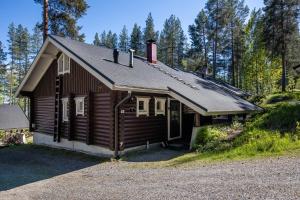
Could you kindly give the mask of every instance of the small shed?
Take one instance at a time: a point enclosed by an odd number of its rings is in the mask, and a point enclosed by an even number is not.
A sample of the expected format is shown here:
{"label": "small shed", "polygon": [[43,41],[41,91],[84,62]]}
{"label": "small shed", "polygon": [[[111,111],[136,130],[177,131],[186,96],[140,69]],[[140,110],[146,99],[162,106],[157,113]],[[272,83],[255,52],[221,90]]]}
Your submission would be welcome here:
{"label": "small shed", "polygon": [[22,110],[18,105],[13,105],[3,104],[1,105],[0,106],[0,130],[20,129],[24,129],[29,127],[29,121],[25,114]]}

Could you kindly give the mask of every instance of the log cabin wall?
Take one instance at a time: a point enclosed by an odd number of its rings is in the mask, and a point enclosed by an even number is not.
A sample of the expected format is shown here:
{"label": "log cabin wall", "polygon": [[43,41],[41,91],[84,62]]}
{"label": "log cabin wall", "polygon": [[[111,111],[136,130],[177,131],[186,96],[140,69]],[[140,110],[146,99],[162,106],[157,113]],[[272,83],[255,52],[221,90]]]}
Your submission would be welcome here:
{"label": "log cabin wall", "polygon": [[[129,148],[135,146],[146,145],[148,140],[150,144],[160,142],[167,140],[167,102],[166,100],[165,113],[164,117],[161,115],[155,116],[155,101],[154,97],[163,97],[168,98],[164,95],[145,93],[140,94],[138,93],[133,93],[131,99],[120,107],[119,114],[119,123],[120,137],[121,149]],[[136,112],[136,96],[140,96],[151,97],[149,104],[149,116],[141,116],[137,117]],[[121,96],[124,97],[128,94],[124,91]],[[120,112],[124,109],[124,113]]]}
{"label": "log cabin wall", "polygon": [[[60,132],[62,137],[78,141],[85,142],[87,141],[87,133],[92,132],[92,139],[89,143],[106,147],[113,148],[113,143],[112,139],[113,131],[113,117],[114,93],[97,79],[71,59],[70,66],[70,74],[63,74],[63,85],[62,98],[69,98],[69,107],[72,99],[70,96],[85,96],[84,107],[85,112],[84,116],[76,116],[74,111],[74,116],[69,116],[69,122],[62,122]],[[34,96],[34,122],[36,127],[34,131],[47,134],[53,134],[54,130],[55,79],[57,75],[57,60],[54,60],[38,84],[33,94]],[[92,103],[94,114],[92,118],[88,118],[88,99],[91,92],[93,95],[93,99]],[[72,127],[68,126],[71,118],[73,119],[72,123]],[[89,130],[90,123],[92,123],[93,130]]]}

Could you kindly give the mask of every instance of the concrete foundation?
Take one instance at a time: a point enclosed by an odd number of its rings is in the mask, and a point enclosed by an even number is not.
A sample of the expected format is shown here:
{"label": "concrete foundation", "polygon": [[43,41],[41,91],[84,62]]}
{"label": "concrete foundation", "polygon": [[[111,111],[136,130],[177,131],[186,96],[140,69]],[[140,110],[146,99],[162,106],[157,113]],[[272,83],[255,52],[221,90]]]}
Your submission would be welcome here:
{"label": "concrete foundation", "polygon": [[70,141],[66,139],[62,138],[60,142],[59,143],[55,142],[53,142],[53,136],[40,133],[36,132],[34,132],[33,137],[33,143],[39,145],[44,145],[50,147],[64,149],[73,151],[80,152],[92,155],[104,157],[112,157],[114,152],[110,150],[103,147],[101,147],[93,145],[88,145],[82,142],[74,141]]}
{"label": "concrete foundation", "polygon": [[[70,141],[66,139],[62,138],[60,142],[59,143],[55,142],[53,142],[53,136],[40,133],[34,131],[33,136],[33,143],[38,145],[42,145],[50,147],[69,150],[73,151],[80,152],[92,155],[104,157],[113,157],[115,152],[111,150],[103,147],[92,145],[88,145],[82,142],[76,141]],[[119,152],[121,156],[127,153],[136,151],[140,150],[144,150],[150,148],[156,147],[160,145],[160,143],[155,143],[151,144],[147,144],[135,147],[129,148]]]}

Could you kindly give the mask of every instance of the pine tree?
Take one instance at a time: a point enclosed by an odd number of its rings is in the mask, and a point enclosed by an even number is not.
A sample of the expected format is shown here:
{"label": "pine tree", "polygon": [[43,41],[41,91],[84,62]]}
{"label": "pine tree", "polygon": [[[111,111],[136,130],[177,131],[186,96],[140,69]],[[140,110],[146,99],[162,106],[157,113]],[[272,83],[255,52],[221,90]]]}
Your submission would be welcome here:
{"label": "pine tree", "polygon": [[130,41],[130,48],[134,50],[137,55],[143,55],[144,50],[143,52],[142,34],[141,27],[139,26],[135,23],[131,34]]}
{"label": "pine tree", "polygon": [[205,11],[202,9],[197,16],[195,20],[194,24],[189,26],[189,33],[191,41],[191,47],[189,50],[189,57],[194,61],[194,65],[196,65],[193,70],[197,70],[201,67],[206,68],[208,67],[208,39],[207,41],[208,33],[208,27],[207,17]]}
{"label": "pine tree", "polygon": [[111,48],[112,49],[117,48],[118,41],[118,37],[117,34],[113,33],[112,32],[110,29],[106,37],[105,45],[107,48]]}
{"label": "pine tree", "polygon": [[31,54],[30,59],[34,59],[38,53],[41,47],[43,42],[42,33],[38,26],[38,25],[37,23],[33,29],[33,34],[31,35],[30,44],[31,42],[30,48],[30,52]]}
{"label": "pine tree", "polygon": [[[159,36],[158,32],[155,31],[155,27],[153,18],[151,13],[149,13],[145,23],[146,23],[146,25],[144,29],[143,36],[143,48],[146,49],[147,42],[148,40],[152,40],[157,41],[158,39],[158,34]],[[146,52],[145,53],[146,55]]]}
{"label": "pine tree", "polygon": [[[80,33],[80,31],[82,27],[77,25],[78,20],[84,15],[85,15],[88,8],[89,7],[85,0],[74,0],[70,1],[54,0],[49,0],[49,29],[51,33],[51,34],[58,35],[71,38],[76,40],[83,41],[85,36],[85,35]],[[43,5],[43,0],[34,0],[36,4],[37,3]],[[42,27],[42,25],[39,26]]]}
{"label": "pine tree", "polygon": [[96,46],[100,46],[101,44],[101,42],[99,38],[98,33],[96,33],[94,37],[93,45],[94,44]]}
{"label": "pine tree", "polygon": [[10,64],[9,71],[8,79],[9,81],[9,102],[11,105],[14,101],[13,96],[13,87],[14,89],[13,80],[13,73],[15,68],[16,52],[17,47],[16,46],[16,28],[14,24],[12,23],[11,23],[8,28],[8,38],[7,43],[8,41],[8,53],[10,57],[10,61],[9,66]]}
{"label": "pine tree", "polygon": [[124,25],[122,30],[119,36],[119,46],[120,50],[126,52],[128,49],[129,44],[128,31],[125,25]]}
{"label": "pine tree", "polygon": [[[184,56],[186,38],[182,29],[180,20],[173,15],[172,15],[165,21],[163,30],[161,33],[161,35],[159,43],[159,52],[160,50],[159,56],[163,56],[158,59],[165,61],[165,63],[171,66],[172,67],[178,67],[182,65],[182,60]],[[163,52],[165,51],[166,53]]]}
{"label": "pine tree", "polygon": [[266,43],[266,46],[273,56],[281,56],[282,74],[281,82],[282,88],[282,92],[286,92],[286,84],[287,58],[288,58],[287,54],[288,50],[293,42],[298,41],[295,40],[295,36],[299,35],[299,28],[298,24],[299,14],[299,9],[300,9],[298,0],[264,0],[265,7],[264,8],[265,15],[264,19],[265,23],[264,28],[264,39]]}
{"label": "pine tree", "polygon": [[[225,28],[229,29],[230,44],[229,48],[231,49],[231,65],[229,69],[229,78],[227,79],[231,80],[231,84],[235,86],[236,84],[236,76],[239,81],[239,73],[241,66],[238,64],[240,64],[243,41],[243,31],[245,20],[249,13],[249,9],[248,7],[244,5],[244,0],[227,0],[226,9],[227,21],[227,25]],[[235,72],[237,71],[238,73]]]}
{"label": "pine tree", "polygon": [[101,41],[100,39],[101,46],[105,46],[106,44],[107,37],[106,32],[107,31],[103,31],[101,34]]}
{"label": "pine tree", "polygon": [[3,103],[4,103],[5,96],[7,95],[6,93],[5,86],[7,85],[6,82],[6,63],[5,65],[6,57],[6,52],[4,52],[4,47],[1,41],[0,42],[0,102]]}

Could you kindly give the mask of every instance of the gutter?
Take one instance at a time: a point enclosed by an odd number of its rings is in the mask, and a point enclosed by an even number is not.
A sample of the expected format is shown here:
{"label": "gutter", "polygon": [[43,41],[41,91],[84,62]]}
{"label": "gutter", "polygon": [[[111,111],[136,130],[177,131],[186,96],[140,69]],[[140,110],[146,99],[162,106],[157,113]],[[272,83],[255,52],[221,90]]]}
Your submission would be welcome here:
{"label": "gutter", "polygon": [[119,115],[117,114],[119,114],[118,110],[119,112],[119,107],[130,98],[131,98],[131,91],[128,91],[128,95],[124,98],[115,106],[114,111],[115,118],[114,129],[115,139],[114,143],[115,145],[114,152],[114,156],[117,160],[119,157],[119,122],[118,118],[119,120]]}

